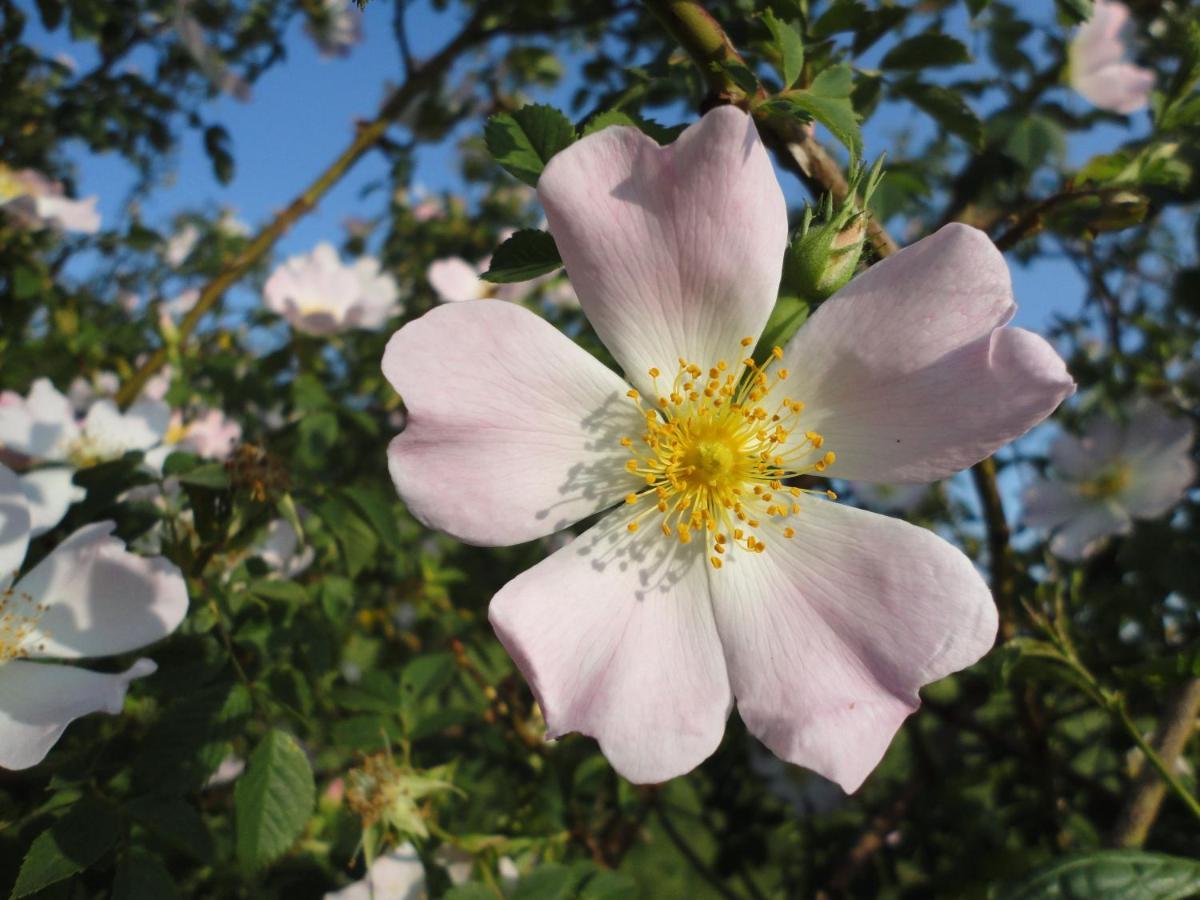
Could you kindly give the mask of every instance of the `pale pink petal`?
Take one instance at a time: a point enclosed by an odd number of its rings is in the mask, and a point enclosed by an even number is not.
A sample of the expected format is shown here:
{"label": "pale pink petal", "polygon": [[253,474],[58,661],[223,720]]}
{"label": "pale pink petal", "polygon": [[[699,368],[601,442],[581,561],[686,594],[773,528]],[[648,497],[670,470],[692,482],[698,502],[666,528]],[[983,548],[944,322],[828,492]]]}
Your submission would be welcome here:
{"label": "pale pink petal", "polygon": [[326,893],[323,900],[422,900],[425,896],[425,871],[420,857],[411,843],[405,843],[376,859],[371,865],[365,878],[335,892]]}
{"label": "pale pink petal", "polygon": [[1051,552],[1064,559],[1072,561],[1081,561],[1096,551],[1104,538],[1113,535],[1126,534],[1132,529],[1132,522],[1127,513],[1114,502],[1100,500],[1092,503],[1083,511],[1068,522],[1053,535],[1049,544]]}
{"label": "pale pink petal", "polygon": [[730,688],[711,608],[704,550],[699,541],[687,546],[666,540],[652,525],[631,535],[626,528],[633,511],[622,509],[608,515],[590,530],[505,586],[492,600],[488,616],[499,637],[529,683],[544,713],[549,738],[575,731],[595,737],[608,760],[621,775],[637,783],[656,783],[688,772],[718,747],[731,704]]}
{"label": "pale pink petal", "polygon": [[1097,476],[1114,463],[1121,449],[1123,434],[1119,424],[1107,416],[1096,416],[1089,424],[1084,434],[1078,437],[1064,432],[1055,439],[1049,450],[1049,457],[1054,470],[1060,475],[1073,481],[1085,481]]}
{"label": "pale pink petal", "polygon": [[1086,513],[1097,501],[1083,496],[1077,484],[1061,481],[1039,480],[1028,487],[1022,495],[1023,523],[1029,527],[1045,529],[1056,528]]}
{"label": "pale pink petal", "polygon": [[46,607],[24,647],[31,656],[74,658],[110,655],[139,648],[167,636],[180,624],[188,608],[187,587],[178,568],[162,557],[143,557],[127,552],[120,540],[112,536],[113,522],[100,522],[83,527],[65,540],[15,585],[16,593],[28,596],[32,602]]}
{"label": "pale pink petal", "polygon": [[40,378],[33,382],[26,398],[15,396],[0,406],[0,444],[7,448],[35,459],[59,459],[66,445],[77,436],[78,431],[71,403],[48,379]]}
{"label": "pale pink petal", "polygon": [[1081,75],[1073,79],[1073,87],[1084,97],[1096,107],[1124,115],[1128,115],[1146,108],[1149,104],[1156,78],[1154,71],[1126,63],[1114,63]]}
{"label": "pale pink petal", "polygon": [[103,674],[82,669],[20,660],[9,661],[0,667],[0,767],[14,770],[28,768],[40,762],[59,739],[69,724],[77,718],[95,712],[120,714],[129,682],[155,672],[156,666],[150,659],[140,659],[125,673]]}
{"label": "pale pink petal", "polygon": [[6,589],[13,581],[23,562],[28,546],[31,528],[31,517],[27,500],[17,476],[4,466],[0,464],[0,590]]}
{"label": "pale pink petal", "polygon": [[1125,509],[1135,518],[1144,519],[1156,518],[1168,512],[1180,502],[1196,477],[1196,465],[1190,458],[1180,455],[1161,455],[1144,461],[1132,468],[1129,481],[1119,497]]}
{"label": "pale pink petal", "polygon": [[487,298],[489,285],[480,278],[475,268],[461,258],[454,257],[434,261],[428,268],[427,279],[442,302],[459,302]]}
{"label": "pale pink petal", "polygon": [[21,488],[28,502],[31,516],[31,534],[35,537],[53,528],[62,520],[71,504],[82,500],[87,492],[73,483],[74,470],[66,467],[50,467],[27,472],[20,476]]}
{"label": "pale pink petal", "polygon": [[868,269],[820,307],[786,347],[783,364],[791,373],[786,393],[807,406],[800,428],[821,433],[837,461],[828,474],[851,480],[909,482],[937,480],[974,464],[1048,416],[1075,388],[1062,360],[1045,340],[1025,330],[1003,327],[1015,310],[1008,270],[1002,256],[982,231],[954,223]]}
{"label": "pale pink petal", "polygon": [[974,663],[992,647],[997,629],[997,613],[986,584],[965,554],[924,528],[805,495],[800,515],[788,519],[797,531],[793,540],[768,535],[765,553],[727,553],[724,567],[711,573],[714,610],[739,712],[750,731],[783,759],[815,770],[852,793],[879,762],[902,721],[919,706],[918,688]]}
{"label": "pale pink petal", "polygon": [[708,113],[665,148],[634,127],[610,127],[588,136],[555,156],[540,177],[538,195],[586,316],[635,386],[650,394],[649,367],[673,370],[680,355],[705,368],[723,359],[734,365],[746,353],[738,341],[759,335],[775,302],[787,237],[787,215],[783,196],[752,120],[738,109],[724,105]]}
{"label": "pale pink petal", "polygon": [[518,306],[487,300],[440,306],[396,332],[384,352],[383,372],[407,405],[407,428],[389,445],[389,466],[399,493],[419,521],[469,542],[488,545],[508,545],[547,535],[619,500],[642,482],[623,468],[629,455],[619,443],[622,436],[639,437],[645,420],[625,394],[627,387],[617,376],[539,317]]}

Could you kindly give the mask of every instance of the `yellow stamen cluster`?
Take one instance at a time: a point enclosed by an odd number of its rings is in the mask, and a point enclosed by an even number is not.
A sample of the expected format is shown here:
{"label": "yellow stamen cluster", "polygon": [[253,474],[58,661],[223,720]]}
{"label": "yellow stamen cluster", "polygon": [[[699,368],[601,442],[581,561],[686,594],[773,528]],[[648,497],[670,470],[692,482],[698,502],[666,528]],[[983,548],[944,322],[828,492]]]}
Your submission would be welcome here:
{"label": "yellow stamen cluster", "polygon": [[31,649],[41,649],[41,645],[30,647],[30,639],[36,634],[41,633],[36,626],[48,607],[44,604],[36,604],[29,595],[15,592],[11,585],[0,592],[0,664],[15,659],[27,657]]}
{"label": "yellow stamen cluster", "polygon": [[[779,397],[778,388],[789,376],[788,369],[771,370],[784,354],[777,346],[764,364],[743,358],[735,369],[723,360],[707,370],[682,358],[669,386],[658,367],[647,370],[657,394],[654,403],[645,402],[637,389],[626,394],[643,412],[646,429],[639,442],[627,436],[619,441],[631,454],[625,469],[643,479],[646,487],[625,496],[627,505],[646,505],[628,525],[629,532],[637,531],[643,518],[657,515],[660,532],[686,545],[701,534],[710,544],[709,562],[716,569],[733,546],[761,554],[767,547],[761,536],[765,530],[790,540],[796,533],[785,521],[801,512],[798,498],[805,490],[783,482],[802,473],[822,473],[836,461],[835,452],[823,449],[824,438],[814,431],[798,432],[804,404],[789,397]],[[750,347],[754,339],[745,338],[741,346]],[[835,500],[833,491],[821,491]],[[766,530],[764,523],[779,524]]]}
{"label": "yellow stamen cluster", "polygon": [[1105,499],[1118,495],[1127,487],[1132,475],[1131,467],[1127,464],[1117,464],[1097,477],[1080,485],[1080,493],[1086,497]]}

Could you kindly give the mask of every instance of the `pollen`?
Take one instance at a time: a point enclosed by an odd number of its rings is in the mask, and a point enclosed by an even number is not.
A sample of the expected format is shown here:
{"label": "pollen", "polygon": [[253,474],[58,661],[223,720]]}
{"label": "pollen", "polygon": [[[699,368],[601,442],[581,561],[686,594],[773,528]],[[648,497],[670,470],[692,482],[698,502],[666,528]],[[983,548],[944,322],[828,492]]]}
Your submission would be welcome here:
{"label": "pollen", "polygon": [[[797,532],[787,521],[800,513],[799,494],[812,493],[836,499],[834,491],[805,489],[785,482],[802,475],[823,474],[837,461],[835,451],[824,448],[824,436],[800,426],[805,403],[782,394],[789,370],[772,368],[783,358],[783,349],[774,346],[762,364],[749,357],[733,362],[720,360],[704,366],[680,356],[673,376],[654,366],[647,370],[654,383],[654,399],[644,399],[634,388],[626,392],[643,416],[646,431],[638,438],[620,437],[620,444],[631,456],[623,463],[627,471],[644,479],[645,489],[625,495],[625,503],[637,511],[627,530],[634,532],[643,518],[657,518],[662,536],[684,546],[703,539],[711,567],[719,570],[731,552],[764,553],[772,542],[793,539]],[[741,340],[742,348],[753,346],[753,337]]]}
{"label": "pollen", "polygon": [[0,664],[15,659],[28,657],[31,651],[41,649],[36,639],[46,636],[46,631],[37,627],[47,608],[45,604],[36,604],[28,594],[16,592],[11,586],[0,592]]}

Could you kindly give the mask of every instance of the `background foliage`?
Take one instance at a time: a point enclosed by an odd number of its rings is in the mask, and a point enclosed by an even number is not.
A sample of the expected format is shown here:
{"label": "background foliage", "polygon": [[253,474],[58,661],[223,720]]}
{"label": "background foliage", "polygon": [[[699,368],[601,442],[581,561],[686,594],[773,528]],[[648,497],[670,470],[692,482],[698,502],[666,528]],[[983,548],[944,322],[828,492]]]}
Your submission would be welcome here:
{"label": "background foliage", "polygon": [[[125,541],[164,553],[187,573],[192,608],[182,629],[151,652],[161,669],[132,690],[124,715],[77,721],[42,766],[0,776],[0,890],[57,897],[316,897],[362,876],[360,848],[416,841],[432,897],[522,897],[1181,897],[1200,893],[1198,818],[1174,792],[1133,832],[1125,812],[1158,778],[1139,779],[1134,739],[1181,715],[1190,727],[1200,700],[1200,511],[1194,491],[1171,517],[1145,523],[1079,566],[1059,561],[1015,519],[1014,474],[1042,466],[1045,441],[1028,440],[975,470],[972,483],[934,493],[909,517],[957,541],[989,571],[1003,619],[1001,646],[973,669],[934,685],[875,773],[854,797],[772,759],[734,719],[719,752],[691,775],[651,789],[622,782],[587,738],[544,744],[533,699],[485,621],[490,595],[544,554],[547,542],[483,551],[421,529],[394,495],[383,450],[403,416],[378,367],[388,331],[350,331],[327,340],[289,332],[266,310],[217,316],[229,284],[257,289],[274,263],[273,241],[343,175],[333,167],[255,236],[231,233],[210,209],[180,209],[176,223],[199,229],[197,249],[178,267],[164,261],[165,233],[142,221],[139,204],[161,190],[180,142],[200,137],[219,180],[237,167],[237,142],[212,107],[219,88],[177,39],[174,5],[160,0],[0,0],[0,150],[5,163],[71,181],[70,152],[119,154],[139,177],[122,216],[88,239],[0,224],[0,387],[24,393],[37,376],[59,385],[111,370],[136,394],[138,369],[156,348],[170,368],[172,405],[221,409],[243,425],[243,443],[227,466],[176,453],[164,470],[183,490],[158,504],[126,490],[157,483],[134,455],[79,472],[88,497],[34,547],[39,556],[83,523],[112,517]],[[360,202],[365,228],[339,237],[346,255],[375,252],[400,285],[407,321],[438,303],[425,271],[439,257],[486,258],[509,230],[541,225],[529,186],[553,151],[602,124],[634,122],[661,141],[716,101],[751,104],[778,164],[818,194],[844,192],[848,158],[887,159],[865,263],[952,220],[990,232],[1015,266],[1052,256],[1080,269],[1089,291],[1051,330],[1081,391],[1058,415],[1065,428],[1143,394],[1194,418],[1200,393],[1200,229],[1195,228],[1200,144],[1200,23],[1185,3],[1133,3],[1138,63],[1156,70],[1159,87],[1146,128],[1080,103],[1062,84],[1071,27],[1090,13],[1089,0],[1058,0],[1052,14],[1015,1],[741,0],[705,4],[729,43],[706,45],[716,31],[687,30],[686,3],[453,2],[462,30],[412,55],[403,1],[375,0],[365,8],[367,27],[394,28],[406,70],[362,72],[348,92],[400,85],[347,146],[343,169],[369,153],[388,160],[388,180]],[[284,29],[322,14],[312,0],[196,0],[187,6],[231,71],[249,83],[287,62]],[[471,200],[444,196],[439,217],[416,215],[413,154],[451,131]],[[369,757],[416,798],[401,817],[365,822],[344,795]],[[283,579],[254,554],[270,521],[295,521],[316,558],[301,575]],[[521,280],[556,267],[554,243],[526,234],[493,260],[497,280]],[[38,50],[34,25],[96,46],[100,63],[78,71]],[[521,300],[605,358],[578,310],[550,302],[544,286]],[[898,106],[912,122],[885,146],[863,141],[863,122]],[[204,289],[193,316],[164,328],[159,305],[185,285]],[[1066,142],[1098,128],[1114,142],[1084,166],[1067,166]],[[568,76],[579,86],[562,110],[529,106]],[[793,295],[780,302],[781,332],[795,327],[811,305]],[[1167,762],[1192,792],[1196,750]],[[227,757],[247,761],[236,782],[209,784]],[[449,859],[471,860],[471,882],[451,888]],[[516,862],[519,884],[501,883],[503,857]],[[118,301],[128,291],[149,299],[130,311]]]}

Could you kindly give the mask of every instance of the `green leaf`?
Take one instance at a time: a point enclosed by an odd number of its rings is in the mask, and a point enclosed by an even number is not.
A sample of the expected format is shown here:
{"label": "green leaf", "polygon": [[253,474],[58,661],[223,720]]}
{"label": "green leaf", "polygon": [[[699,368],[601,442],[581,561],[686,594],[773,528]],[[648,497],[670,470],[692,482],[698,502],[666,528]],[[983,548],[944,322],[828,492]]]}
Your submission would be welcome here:
{"label": "green leaf", "polygon": [[1094,6],[1093,0],[1055,0],[1055,5],[1060,15],[1070,23],[1077,24],[1084,22],[1092,17]]}
{"label": "green leaf", "polygon": [[573,900],[582,873],[572,867],[552,863],[540,867],[519,883],[511,895],[509,900]]}
{"label": "green leaf", "polygon": [[726,77],[731,84],[735,86],[748,96],[756,95],[759,86],[757,76],[744,64],[736,60],[724,60],[711,63],[712,69]]}
{"label": "green leaf", "polygon": [[820,40],[841,32],[854,31],[862,22],[870,17],[870,10],[859,0],[837,0],[811,25],[810,32],[814,39]]}
{"label": "green leaf", "polygon": [[394,552],[400,552],[402,542],[395,512],[395,496],[362,486],[353,486],[340,491],[365,517],[385,546]]}
{"label": "green leaf", "polygon": [[213,851],[212,839],[202,817],[193,806],[180,797],[167,795],[149,795],[133,799],[125,808],[129,815],[150,831],[153,837],[162,839],[178,850],[202,862],[210,858]]}
{"label": "green leaf", "polygon": [[665,126],[651,119],[629,112],[614,109],[599,113],[588,119],[581,132],[585,136],[611,126],[628,126],[637,128],[661,145],[666,145],[675,141],[685,128],[685,124],[673,126]]}
{"label": "green leaf", "polygon": [[763,21],[772,34],[775,50],[779,57],[778,68],[782,76],[784,89],[792,87],[800,76],[804,62],[805,54],[801,33],[792,23],[779,20],[769,8],[763,15]]}
{"label": "green leaf", "polygon": [[764,103],[768,109],[819,121],[838,140],[850,151],[852,161],[858,159],[862,152],[862,140],[858,117],[849,99],[815,95],[803,90],[794,90]]}
{"label": "green leaf", "polygon": [[960,137],[973,147],[978,147],[982,144],[983,130],[979,119],[957,92],[944,87],[909,80],[895,84],[894,89],[929,115],[947,131]]}
{"label": "green leaf", "polygon": [[219,490],[227,489],[230,484],[228,475],[223,463],[215,462],[201,465],[177,476],[179,482],[186,485],[190,485]]}
{"label": "green leaf", "polygon": [[958,40],[941,32],[931,31],[916,35],[897,44],[886,53],[879,66],[884,69],[923,69],[963,64],[971,61],[971,56],[966,46]]}
{"label": "green leaf", "polygon": [[373,558],[378,548],[379,541],[370,525],[354,512],[348,504],[338,499],[330,499],[319,507],[321,517],[335,536],[346,565],[347,573],[354,578]]}
{"label": "green leaf", "polygon": [[203,137],[204,146],[211,163],[214,175],[221,184],[228,184],[232,179],[234,172],[234,158],[229,148],[230,144],[230,136],[228,132],[223,126],[213,125],[205,129]]}
{"label": "green leaf", "polygon": [[1047,163],[1051,163],[1065,155],[1066,142],[1061,128],[1052,120],[1043,115],[1034,114],[1022,117],[1016,126],[1012,129],[1004,143],[1004,152],[1018,162],[1027,170],[1032,171]]}
{"label": "green leaf", "polygon": [[574,127],[563,113],[551,106],[538,104],[524,107],[511,113],[500,113],[491,117],[485,127],[485,140],[489,151],[499,164],[515,177],[536,188],[537,180],[545,166],[554,155],[574,142],[576,138]]}
{"label": "green leaf", "polygon": [[287,733],[277,729],[269,732],[251,756],[245,773],[239,778],[235,790],[237,857],[244,867],[251,870],[263,868],[284,854],[300,836],[314,807],[315,789],[312,772],[307,758],[294,739]]}
{"label": "green leaf", "polygon": [[638,897],[637,885],[631,878],[619,872],[613,871],[601,871],[586,882],[579,894],[580,900],[634,900]]}
{"label": "green leaf", "polygon": [[823,69],[814,79],[808,90],[809,94],[834,99],[849,98],[853,89],[853,72],[849,65],[839,64]]}
{"label": "green leaf", "polygon": [[[241,684],[226,684],[204,689],[178,699],[167,708],[145,738],[134,770],[139,783],[161,790],[194,788],[202,785],[231,751],[230,740],[242,733],[251,707],[250,695]],[[163,765],[163,760],[171,760],[171,766]]]}
{"label": "green leaf", "polygon": [[497,900],[497,895],[493,889],[481,883],[469,883],[452,887],[442,895],[442,900]]}
{"label": "green leaf", "polygon": [[249,585],[249,590],[255,595],[271,601],[279,602],[298,607],[306,603],[308,599],[307,590],[301,585],[291,580],[267,579],[259,579]]}
{"label": "green leaf", "polygon": [[553,238],[549,233],[535,229],[523,229],[514,233],[497,248],[491,259],[489,269],[481,278],[492,283],[510,283],[526,281],[554,271],[562,266],[562,260]]}
{"label": "green leaf", "polygon": [[169,872],[159,859],[143,851],[133,850],[123,858],[117,868],[112,890],[111,900],[172,900],[180,896],[177,888]]}
{"label": "green leaf", "polygon": [[95,800],[85,799],[77,803],[62,817],[35,838],[24,858],[11,896],[15,899],[27,896],[85,870],[94,863],[116,843],[121,832],[120,821],[110,806]]}
{"label": "green leaf", "polygon": [[1052,861],[1016,882],[1010,882],[993,893],[994,900],[1102,900],[1109,898],[1124,900],[1181,900],[1200,892],[1200,861],[1132,850],[1112,850],[1075,855]]}

